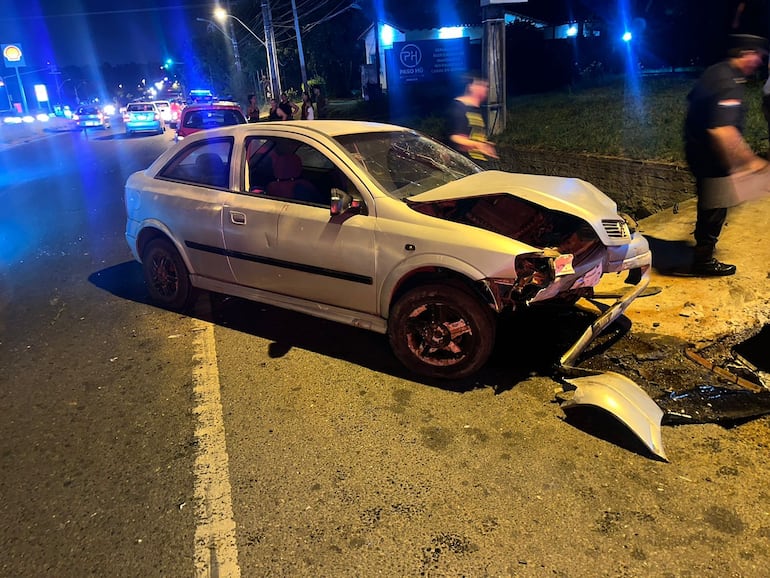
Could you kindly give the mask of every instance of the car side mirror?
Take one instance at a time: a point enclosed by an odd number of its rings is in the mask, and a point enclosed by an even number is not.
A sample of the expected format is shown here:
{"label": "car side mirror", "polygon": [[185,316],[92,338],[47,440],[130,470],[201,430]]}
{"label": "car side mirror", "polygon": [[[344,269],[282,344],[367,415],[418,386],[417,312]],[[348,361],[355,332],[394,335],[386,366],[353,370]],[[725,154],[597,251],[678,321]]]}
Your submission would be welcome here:
{"label": "car side mirror", "polygon": [[360,199],[354,197],[341,189],[336,188],[332,188],[331,197],[330,212],[333,217],[344,213],[351,209],[360,210],[362,204]]}

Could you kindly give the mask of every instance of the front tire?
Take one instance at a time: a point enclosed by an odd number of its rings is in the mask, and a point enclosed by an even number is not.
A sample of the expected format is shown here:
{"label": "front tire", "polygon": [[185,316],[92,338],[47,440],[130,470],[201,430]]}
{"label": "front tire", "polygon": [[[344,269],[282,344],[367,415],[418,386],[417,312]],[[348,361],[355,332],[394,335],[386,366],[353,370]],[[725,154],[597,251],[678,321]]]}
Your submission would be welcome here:
{"label": "front tire", "polygon": [[496,323],[492,310],[462,285],[450,283],[427,285],[413,289],[400,298],[392,308],[388,324],[388,334],[391,347],[396,357],[411,371],[430,378],[459,379],[464,378],[480,370],[490,357],[495,343]]}
{"label": "front tire", "polygon": [[142,263],[145,282],[152,301],[165,308],[178,311],[188,308],[194,300],[194,293],[188,270],[178,251],[168,239],[159,238],[149,242],[143,253]]}

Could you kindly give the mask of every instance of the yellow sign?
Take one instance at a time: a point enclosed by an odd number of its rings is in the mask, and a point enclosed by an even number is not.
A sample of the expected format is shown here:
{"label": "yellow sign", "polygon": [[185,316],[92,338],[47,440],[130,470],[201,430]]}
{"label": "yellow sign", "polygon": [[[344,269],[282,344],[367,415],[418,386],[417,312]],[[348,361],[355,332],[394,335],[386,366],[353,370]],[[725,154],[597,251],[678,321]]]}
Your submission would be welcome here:
{"label": "yellow sign", "polygon": [[22,56],[22,51],[18,46],[14,45],[6,45],[3,50],[3,54],[4,58],[10,62],[17,62],[21,60]]}
{"label": "yellow sign", "polygon": [[6,67],[13,68],[17,68],[26,66],[22,49],[20,43],[14,44],[4,44],[0,45],[0,49],[2,52],[4,62]]}

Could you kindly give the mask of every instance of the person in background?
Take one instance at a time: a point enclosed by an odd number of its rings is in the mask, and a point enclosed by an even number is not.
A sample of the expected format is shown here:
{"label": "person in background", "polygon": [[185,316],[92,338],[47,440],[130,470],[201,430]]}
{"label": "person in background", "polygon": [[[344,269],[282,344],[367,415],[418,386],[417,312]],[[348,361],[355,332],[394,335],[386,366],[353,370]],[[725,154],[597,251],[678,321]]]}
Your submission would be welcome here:
{"label": "person in background", "polygon": [[326,99],[322,93],[321,89],[318,85],[313,88],[313,97],[315,118],[317,119],[326,118],[327,111],[326,110]]}
{"label": "person in background", "polygon": [[246,118],[248,122],[258,122],[260,115],[259,107],[257,103],[257,99],[256,94],[248,94],[248,103],[247,107]]}
{"label": "person in background", "polygon": [[300,109],[300,118],[303,120],[314,120],[315,118],[313,105],[307,92],[302,92],[302,103]]}
{"label": "person in background", "polygon": [[280,108],[279,104],[276,99],[271,99],[270,104],[267,120],[270,121],[276,121],[287,120],[285,112]]}
{"label": "person in background", "polygon": [[743,171],[758,171],[767,167],[767,161],[756,155],[743,137],[747,104],[744,102],[746,77],[753,75],[761,66],[768,53],[767,38],[751,35],[742,34],[731,36],[728,58],[706,69],[688,95],[688,109],[684,125],[685,157],[696,182],[697,214],[694,234],[695,244],[692,273],[697,276],[732,276],[736,271],[735,265],[720,262],[714,257],[715,247],[727,216],[727,209],[736,203],[732,198],[732,186],[725,177]]}
{"label": "person in background", "polygon": [[299,107],[289,99],[287,93],[281,93],[279,107],[284,112],[286,116],[286,120],[292,120],[295,116],[299,110]]}
{"label": "person in background", "polygon": [[464,94],[454,99],[451,105],[449,115],[449,138],[452,146],[483,166],[491,159],[497,159],[498,157],[494,144],[488,141],[486,126],[481,106],[487,99],[489,92],[489,82],[478,74],[471,73],[465,76],[465,89]]}

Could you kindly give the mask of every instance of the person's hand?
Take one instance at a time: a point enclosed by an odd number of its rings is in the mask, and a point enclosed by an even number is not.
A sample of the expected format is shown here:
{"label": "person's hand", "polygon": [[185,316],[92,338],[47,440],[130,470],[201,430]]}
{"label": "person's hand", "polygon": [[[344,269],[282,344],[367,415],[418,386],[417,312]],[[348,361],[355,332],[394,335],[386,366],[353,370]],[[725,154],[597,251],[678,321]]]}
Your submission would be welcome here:
{"label": "person's hand", "polygon": [[481,153],[490,158],[499,159],[494,143],[488,142],[479,142],[479,146],[478,149]]}
{"label": "person's hand", "polygon": [[767,169],[770,165],[768,161],[756,155],[747,165],[745,169],[751,172],[758,172]]}

